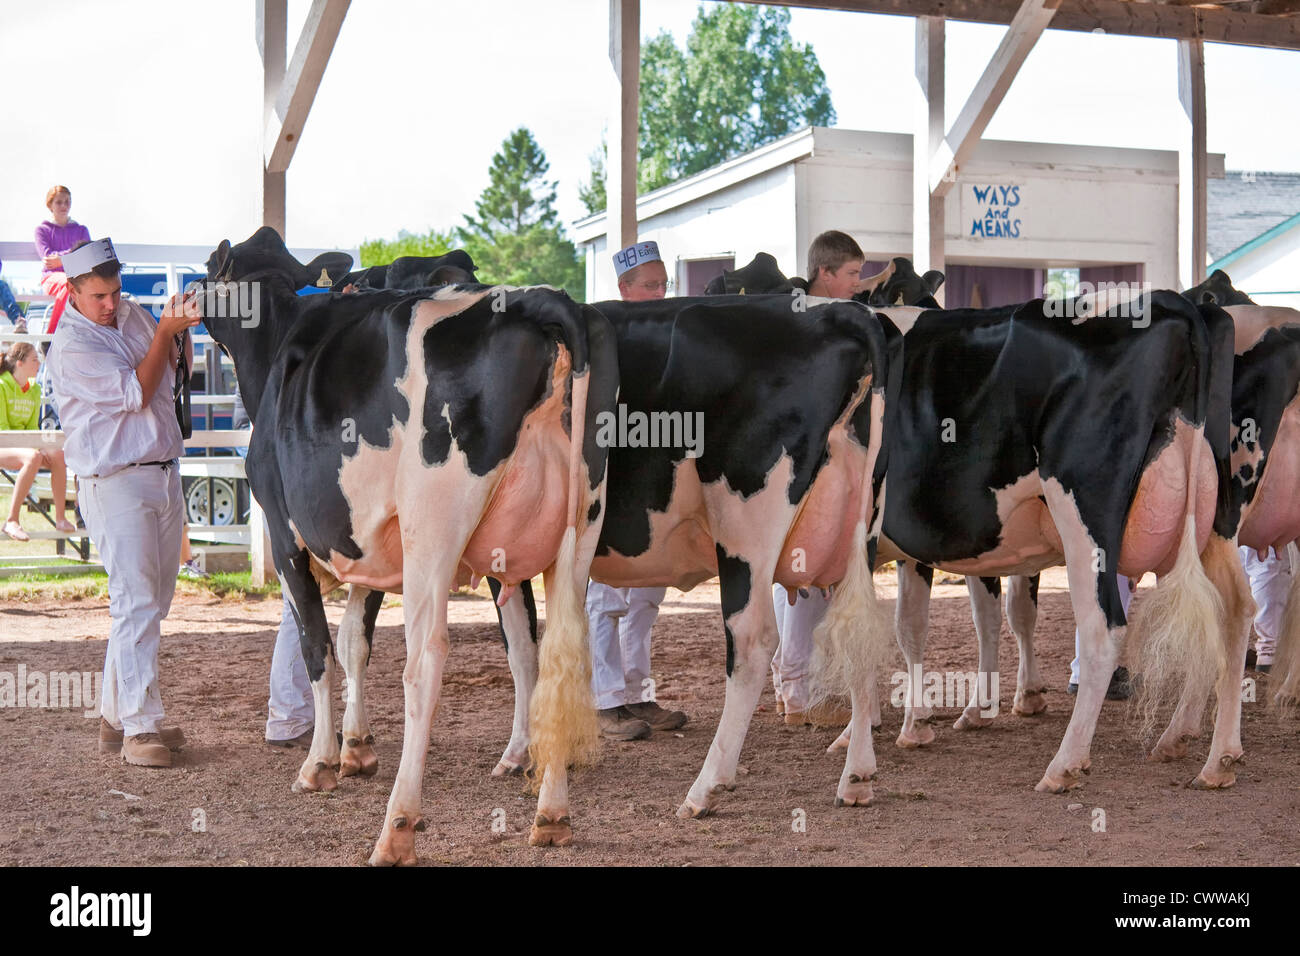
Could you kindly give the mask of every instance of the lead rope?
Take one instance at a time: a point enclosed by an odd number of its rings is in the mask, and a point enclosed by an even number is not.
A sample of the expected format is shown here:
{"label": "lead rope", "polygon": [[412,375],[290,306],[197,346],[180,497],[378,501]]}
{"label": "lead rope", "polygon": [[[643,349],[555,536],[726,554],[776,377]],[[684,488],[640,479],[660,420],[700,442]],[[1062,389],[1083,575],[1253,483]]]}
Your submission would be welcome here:
{"label": "lead rope", "polygon": [[176,335],[175,340],[178,350],[178,358],[173,396],[175,410],[183,439],[189,439],[192,435],[191,393],[189,378],[189,372],[184,345],[184,332]]}

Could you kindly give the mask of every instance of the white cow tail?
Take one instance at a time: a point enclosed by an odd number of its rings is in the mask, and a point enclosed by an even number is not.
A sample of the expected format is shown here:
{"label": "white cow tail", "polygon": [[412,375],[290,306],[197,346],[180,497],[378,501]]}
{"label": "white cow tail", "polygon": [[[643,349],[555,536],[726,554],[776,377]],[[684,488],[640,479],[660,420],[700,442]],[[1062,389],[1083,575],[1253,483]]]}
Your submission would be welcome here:
{"label": "white cow tail", "polygon": [[531,781],[534,788],[540,786],[546,768],[551,765],[562,774],[568,765],[590,762],[595,756],[599,738],[591,687],[591,659],[588,647],[585,603],[586,575],[579,579],[576,568],[578,522],[586,519],[579,512],[582,498],[580,485],[585,473],[582,459],[590,365],[579,375],[572,375],[571,432],[566,525],[556,561],[546,584],[546,627],[539,645],[537,684],[530,703],[530,733]]}
{"label": "white cow tail", "polygon": [[[833,697],[858,692],[865,707],[869,695],[875,693],[877,676],[890,655],[894,641],[892,625],[877,597],[868,554],[868,524],[875,512],[876,533],[883,513],[883,502],[874,503],[872,491],[875,460],[869,454],[863,472],[860,508],[857,515],[845,574],[835,588],[827,613],[814,631],[809,687],[810,707]],[[872,414],[870,445],[880,454],[883,447],[883,414]],[[862,401],[884,403],[883,389],[872,390],[870,378],[865,385]],[[837,427],[846,427],[856,401]]]}
{"label": "white cow tail", "polygon": [[1154,734],[1161,712],[1174,705],[1183,692],[1207,696],[1226,664],[1226,608],[1223,600],[1207,572],[1217,573],[1214,563],[1224,561],[1224,547],[1232,552],[1231,543],[1211,533],[1203,558],[1197,546],[1196,509],[1200,451],[1204,441],[1204,427],[1196,427],[1188,462],[1189,474],[1183,531],[1173,568],[1159,579],[1153,592],[1141,601],[1132,626],[1140,646],[1139,659],[1141,682],[1137,711],[1143,739]]}
{"label": "white cow tail", "polygon": [[1288,591],[1280,635],[1278,637],[1270,678],[1271,703],[1283,713],[1290,716],[1300,704],[1300,548],[1293,542],[1286,547],[1291,571],[1291,583]]}

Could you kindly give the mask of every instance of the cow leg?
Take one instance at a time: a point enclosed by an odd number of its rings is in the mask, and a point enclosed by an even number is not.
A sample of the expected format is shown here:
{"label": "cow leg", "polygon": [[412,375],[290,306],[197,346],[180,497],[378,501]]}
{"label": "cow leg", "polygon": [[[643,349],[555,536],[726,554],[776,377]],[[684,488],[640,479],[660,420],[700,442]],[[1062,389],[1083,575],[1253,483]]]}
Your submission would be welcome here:
{"label": "cow leg", "polygon": [[1044,712],[1047,708],[1046,694],[1047,688],[1040,675],[1033,640],[1038,608],[1037,603],[1039,575],[1030,577],[1014,576],[1008,578],[1005,603],[1008,623],[1017,640],[1019,653],[1016,692],[1012,712],[1019,716],[1031,716]]}
{"label": "cow leg", "polygon": [[905,659],[907,674],[903,724],[896,742],[900,748],[911,749],[929,744],[934,740],[934,731],[928,726],[916,722],[928,716],[928,708],[923,709],[916,697],[922,686],[923,656],[927,633],[933,571],[931,567],[914,562],[899,560],[898,565],[898,595],[896,605],[896,623],[897,639]]}
{"label": "cow leg", "polygon": [[343,740],[340,761],[340,777],[356,775],[373,776],[378,770],[378,760],[374,748],[374,738],[369,729],[365,706],[364,683],[377,615],[385,593],[353,584],[350,589],[349,599],[336,639],[339,657],[347,677],[347,692],[343,722]]}
{"label": "cow leg", "polygon": [[331,791],[337,787],[337,774],[340,764],[339,747],[333,725],[333,688],[334,654],[319,587],[310,571],[308,555],[305,549],[286,562],[280,573],[282,592],[288,597],[292,611],[299,625],[303,658],[312,687],[315,716],[312,744],[292,788],[296,792]]}
{"label": "cow leg", "polygon": [[1241,740],[1241,682],[1251,623],[1256,613],[1256,606],[1234,542],[1212,534],[1202,556],[1202,563],[1207,575],[1222,599],[1225,611],[1222,638],[1225,644],[1224,665],[1217,678],[1216,689],[1218,703],[1213,736],[1205,765],[1189,786],[1199,789],[1217,789],[1231,786],[1236,782],[1232,765],[1244,755]]}
{"label": "cow leg", "polygon": [[1001,613],[998,602],[1001,583],[999,577],[982,577],[966,576],[966,582],[979,644],[978,671],[974,696],[954,725],[954,729],[961,730],[979,729],[990,724],[998,712],[998,648],[1001,625]]}
{"label": "cow leg", "polygon": [[[405,722],[401,760],[388,805],[382,833],[369,860],[371,865],[415,865],[415,833],[427,827],[420,812],[422,784],[433,715],[438,702],[449,643],[447,615],[447,596],[452,586],[460,549],[452,561],[427,553],[415,554],[412,542],[404,541],[404,618],[408,659],[403,672]],[[419,543],[428,547],[441,538],[430,530]]]}
{"label": "cow leg", "polygon": [[1090,768],[1090,748],[1097,721],[1126,630],[1124,625],[1110,622],[1124,620],[1116,575],[1108,566],[1118,556],[1119,548],[1109,539],[1099,539],[1083,524],[1071,494],[1067,495],[1054,480],[1043,485],[1048,507],[1062,540],[1067,569],[1071,601],[1079,633],[1080,680],[1074,709],[1059,749],[1036,788],[1040,792],[1060,793],[1079,785],[1081,774]]}
{"label": "cow leg", "polygon": [[1149,760],[1157,762],[1168,762],[1186,757],[1188,751],[1188,742],[1200,736],[1201,723],[1207,698],[1204,688],[1198,688],[1189,684],[1184,687],[1170,722],[1149,756]]}
{"label": "cow leg", "polygon": [[[492,771],[492,777],[521,774],[528,763],[529,730],[528,717],[532,693],[537,681],[538,658],[537,651],[537,620],[533,593],[530,581],[523,581],[502,607],[498,607],[499,624],[506,644],[508,658],[515,689],[515,701],[511,736],[501,759]],[[499,593],[500,584],[489,578],[494,597]]]}
{"label": "cow leg", "polygon": [[677,812],[680,818],[698,818],[716,809],[720,792],[734,790],[737,764],[749,724],[770,671],[770,663],[780,642],[769,588],[773,575],[772,565],[756,566],[741,558],[729,555],[718,545],[719,575],[727,650],[727,678],[723,713],[702,769]]}

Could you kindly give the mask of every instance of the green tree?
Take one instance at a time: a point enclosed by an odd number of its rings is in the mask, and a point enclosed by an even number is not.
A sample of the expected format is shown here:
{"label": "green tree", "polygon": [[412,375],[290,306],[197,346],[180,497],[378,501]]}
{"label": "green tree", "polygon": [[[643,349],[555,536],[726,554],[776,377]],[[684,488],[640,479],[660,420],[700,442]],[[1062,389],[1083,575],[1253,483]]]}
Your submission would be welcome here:
{"label": "green tree", "polygon": [[[794,42],[789,33],[790,15],[788,9],[728,3],[699,9],[683,51],[666,30],[642,45],[639,99],[638,192],[646,192],[704,170],[809,125],[833,125],[836,117],[823,71],[812,48]],[[591,214],[605,209],[605,148],[592,156],[591,180],[579,188],[579,197]]]}
{"label": "green tree", "polygon": [[564,234],[555,209],[556,183],[546,179],[550,164],[529,130],[522,128],[512,131],[490,163],[489,183],[476,202],[475,215],[465,215],[465,225],[457,229],[457,236],[478,267],[481,280],[514,285],[546,284],[565,289],[577,300],[583,296],[585,285],[585,264]]}
{"label": "green tree", "polygon": [[453,230],[443,231],[431,228],[426,234],[414,234],[404,230],[399,231],[397,239],[392,240],[378,239],[362,241],[360,248],[362,268],[378,265],[385,265],[402,256],[439,256],[456,247],[456,239]]}

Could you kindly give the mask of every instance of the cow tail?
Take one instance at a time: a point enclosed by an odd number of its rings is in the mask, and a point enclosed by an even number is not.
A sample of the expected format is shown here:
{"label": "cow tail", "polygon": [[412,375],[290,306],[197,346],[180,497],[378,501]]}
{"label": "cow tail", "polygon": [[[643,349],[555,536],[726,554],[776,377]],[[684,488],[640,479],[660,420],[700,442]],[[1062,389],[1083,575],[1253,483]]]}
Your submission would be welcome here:
{"label": "cow tail", "polygon": [[571,373],[570,447],[566,523],[559,552],[546,582],[546,625],[538,651],[538,680],[530,702],[530,727],[531,787],[539,787],[547,767],[554,767],[561,775],[570,764],[589,763],[595,756],[599,738],[591,687],[591,659],[589,651],[585,607],[586,567],[579,575],[577,567],[578,524],[586,518],[580,513],[585,472],[583,452],[590,368],[585,362],[581,372]]}
{"label": "cow tail", "polygon": [[1183,692],[1207,696],[1226,665],[1227,608],[1210,575],[1224,579],[1225,562],[1237,558],[1230,542],[1211,531],[1203,556],[1198,545],[1196,512],[1201,475],[1200,454],[1207,442],[1205,424],[1210,359],[1208,335],[1200,318],[1190,323],[1196,372],[1192,420],[1197,422],[1189,448],[1183,530],[1173,568],[1158,579],[1156,589],[1141,601],[1134,622],[1135,639],[1139,642],[1140,691],[1137,710],[1143,739],[1153,735],[1162,712],[1174,706]]}
{"label": "cow tail", "polygon": [[1270,676],[1271,701],[1273,705],[1287,715],[1292,714],[1300,703],[1300,548],[1293,542],[1286,547],[1291,571],[1291,584],[1288,590],[1285,609]]}
{"label": "cow tail", "polygon": [[898,351],[892,357],[875,316],[868,316],[866,326],[871,375],[864,381],[844,425],[850,426],[865,411],[868,423],[867,458],[863,472],[861,494],[845,574],[836,586],[825,616],[814,630],[810,688],[811,707],[833,696],[860,695],[854,706],[869,706],[869,699],[876,691],[876,677],[891,655],[895,636],[891,622],[877,596],[871,570],[883,517],[885,458],[885,432],[888,372]]}

